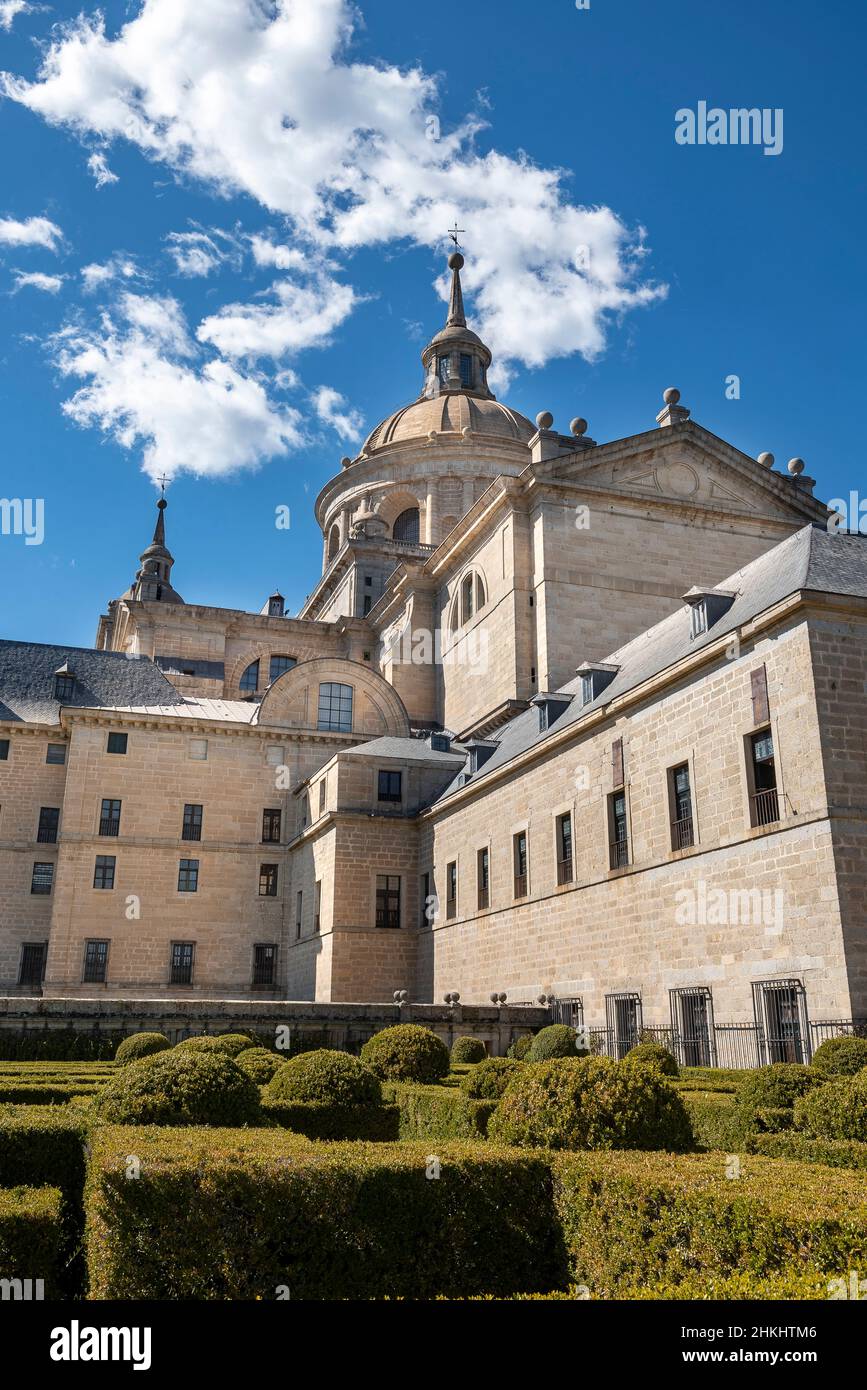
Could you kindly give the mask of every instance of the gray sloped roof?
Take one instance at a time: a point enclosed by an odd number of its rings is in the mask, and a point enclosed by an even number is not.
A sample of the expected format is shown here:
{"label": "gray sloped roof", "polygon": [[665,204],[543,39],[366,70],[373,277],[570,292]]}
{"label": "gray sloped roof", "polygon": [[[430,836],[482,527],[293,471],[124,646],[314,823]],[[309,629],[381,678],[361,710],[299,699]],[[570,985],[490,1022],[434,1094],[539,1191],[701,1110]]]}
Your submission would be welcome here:
{"label": "gray sloped roof", "polygon": [[[691,616],[687,604],[605,658],[605,663],[619,666],[616,676],[595,700],[583,706],[580,701],[581,680],[577,676],[560,689],[575,697],[545,733],[539,730],[539,716],[536,707],[523,712],[492,736],[498,748],[471,779],[474,785],[521,753],[643,683],[691,653],[713,643],[799,590],[867,597],[867,537],[845,533],[833,533],[818,525],[810,525],[792,534],[776,546],[714,587],[737,594],[732,604],[707,632],[691,639]],[[440,800],[464,784],[462,773],[441,794]],[[576,650],[576,667],[584,655]]]}
{"label": "gray sloped roof", "polygon": [[[0,719],[58,725],[60,707],[101,708],[182,704],[184,699],[148,657],[130,658],[124,654],[75,647],[0,640]],[[54,675],[65,663],[77,681],[72,698],[59,702],[54,695]]]}
{"label": "gray sloped roof", "polygon": [[431,749],[430,745],[422,739],[407,737],[383,736],[341,751],[341,755],[348,754],[360,755],[377,759],[391,758],[411,762],[421,762],[455,767],[464,765],[465,755],[462,747],[459,751],[447,753]]}

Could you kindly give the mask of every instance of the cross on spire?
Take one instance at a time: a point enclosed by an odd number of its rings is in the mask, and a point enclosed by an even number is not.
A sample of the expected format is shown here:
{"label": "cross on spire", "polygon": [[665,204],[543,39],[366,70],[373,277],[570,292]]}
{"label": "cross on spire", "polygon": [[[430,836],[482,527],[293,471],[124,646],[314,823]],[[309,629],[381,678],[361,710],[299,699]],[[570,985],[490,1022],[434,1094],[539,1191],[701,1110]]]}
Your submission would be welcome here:
{"label": "cross on spire", "polygon": [[456,248],[460,249],[459,241],[458,239],[459,235],[464,233],[465,229],[459,228],[456,222],[454,228],[448,230],[448,234],[453,242]]}
{"label": "cross on spire", "polygon": [[161,493],[163,500],[165,497],[166,484],[171,480],[164,474],[155,480],[161,485]]}

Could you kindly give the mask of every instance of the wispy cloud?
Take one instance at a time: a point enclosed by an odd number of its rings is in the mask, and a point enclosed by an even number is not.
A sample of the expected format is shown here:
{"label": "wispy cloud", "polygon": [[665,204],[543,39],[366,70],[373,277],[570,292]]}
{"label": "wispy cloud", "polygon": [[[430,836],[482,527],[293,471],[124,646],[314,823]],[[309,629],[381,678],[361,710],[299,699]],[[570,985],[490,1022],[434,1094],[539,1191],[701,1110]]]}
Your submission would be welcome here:
{"label": "wispy cloud", "polygon": [[96,183],[97,189],[119,182],[118,176],[109,168],[105,154],[101,152],[93,152],[88,159],[87,166]]}
{"label": "wispy cloud", "polygon": [[52,294],[58,293],[64,282],[65,276],[30,272],[14,271],[14,291],[29,287]]}
{"label": "wispy cloud", "polygon": [[22,221],[11,218],[0,218],[0,245],[25,246],[38,246],[55,252],[63,235],[61,229],[47,218],[39,216],[32,216]]}
{"label": "wispy cloud", "polygon": [[361,413],[348,405],[343,396],[333,388],[328,386],[321,386],[312,393],[313,403],[318,416],[325,423],[333,428],[341,439],[351,443],[359,442],[362,434],[364,422]]}
{"label": "wispy cloud", "polygon": [[32,12],[39,7],[31,5],[25,0],[0,0],[0,29],[7,32],[11,30],[14,20],[20,15]]}

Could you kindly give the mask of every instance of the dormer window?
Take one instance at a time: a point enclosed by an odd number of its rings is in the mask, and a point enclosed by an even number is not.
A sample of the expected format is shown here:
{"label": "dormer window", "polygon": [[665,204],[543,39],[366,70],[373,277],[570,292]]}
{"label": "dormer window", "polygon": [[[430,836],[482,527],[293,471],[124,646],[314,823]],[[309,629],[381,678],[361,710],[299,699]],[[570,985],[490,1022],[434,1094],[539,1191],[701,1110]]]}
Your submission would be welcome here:
{"label": "dormer window", "polygon": [[55,674],[54,683],[54,695],[57,700],[61,702],[67,701],[73,698],[75,691],[75,678],[73,674],[67,671],[63,671]]}
{"label": "dormer window", "polygon": [[694,638],[706,632],[708,628],[708,616],[706,602],[704,599],[691,605],[691,638]]}
{"label": "dormer window", "polygon": [[441,733],[434,733],[430,735],[430,745],[431,751],[435,751],[443,753],[449,753],[451,746],[450,739],[448,735]]}
{"label": "dormer window", "polygon": [[695,586],[683,596],[684,600],[690,607],[690,636],[692,640],[706,633],[731,606],[736,595],[732,591],[716,590],[702,590]]}
{"label": "dormer window", "polygon": [[487,762],[497,748],[497,744],[493,742],[480,740],[470,740],[466,744],[468,755],[468,763],[465,775],[467,779],[479,771],[483,765]]}
{"label": "dormer window", "polygon": [[532,697],[531,703],[537,707],[538,711],[539,731],[545,733],[568,707],[571,701],[571,697],[567,695],[540,693]]}
{"label": "dormer window", "polygon": [[577,673],[581,680],[581,702],[584,707],[595,700],[611,683],[620,668],[617,664],[598,663],[594,665],[586,665],[578,668]]}

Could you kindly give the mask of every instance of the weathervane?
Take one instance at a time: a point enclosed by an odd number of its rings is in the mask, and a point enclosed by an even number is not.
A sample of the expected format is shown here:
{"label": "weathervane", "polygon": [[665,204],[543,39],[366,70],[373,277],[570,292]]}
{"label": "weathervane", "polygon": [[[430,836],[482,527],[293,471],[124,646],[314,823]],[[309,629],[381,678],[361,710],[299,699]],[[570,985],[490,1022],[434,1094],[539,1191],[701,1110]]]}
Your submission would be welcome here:
{"label": "weathervane", "polygon": [[457,249],[460,249],[459,245],[458,236],[466,230],[458,227],[456,222],[454,228],[450,229],[448,233],[454,244]]}
{"label": "weathervane", "polygon": [[166,486],[170,479],[164,474],[159,477],[156,480],[161,486],[162,499],[164,499]]}

